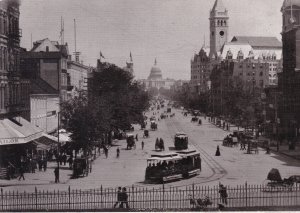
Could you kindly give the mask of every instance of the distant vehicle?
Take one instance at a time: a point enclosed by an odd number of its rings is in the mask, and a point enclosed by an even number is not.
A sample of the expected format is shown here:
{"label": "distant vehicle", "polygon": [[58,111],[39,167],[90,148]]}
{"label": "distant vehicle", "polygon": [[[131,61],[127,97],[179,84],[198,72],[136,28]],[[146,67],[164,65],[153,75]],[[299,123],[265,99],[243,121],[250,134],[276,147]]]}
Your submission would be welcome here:
{"label": "distant vehicle", "polygon": [[189,151],[177,153],[173,152],[164,152],[151,155],[151,157],[147,159],[147,166],[145,174],[145,181],[152,183],[159,183],[173,181],[191,177],[200,174],[201,168],[201,162],[200,153],[195,150],[189,150]]}
{"label": "distant vehicle", "polygon": [[136,146],[134,136],[134,134],[127,134],[126,136],[127,148],[128,150],[131,149],[131,148]]}
{"label": "distant vehicle", "polygon": [[76,178],[80,176],[88,176],[90,164],[87,157],[86,158],[82,157],[84,158],[77,158],[74,160],[73,167],[73,177]]}
{"label": "distant vehicle", "polygon": [[151,121],[151,126],[150,124],[151,130],[157,130],[157,123],[156,125],[155,121]]}
{"label": "distant vehicle", "polygon": [[176,150],[187,149],[188,147],[188,137],[186,133],[182,132],[177,132],[175,135],[174,141],[174,145]]}
{"label": "distant vehicle", "polygon": [[300,183],[300,175],[295,175],[291,176],[287,179],[293,182],[294,183]]}
{"label": "distant vehicle", "polygon": [[191,122],[198,122],[198,119],[200,118],[196,117],[192,117]]}
{"label": "distant vehicle", "polygon": [[166,117],[166,116],[163,112],[160,116],[161,119],[165,119]]}
{"label": "distant vehicle", "polygon": [[148,138],[149,136],[149,130],[144,130],[143,138]]}

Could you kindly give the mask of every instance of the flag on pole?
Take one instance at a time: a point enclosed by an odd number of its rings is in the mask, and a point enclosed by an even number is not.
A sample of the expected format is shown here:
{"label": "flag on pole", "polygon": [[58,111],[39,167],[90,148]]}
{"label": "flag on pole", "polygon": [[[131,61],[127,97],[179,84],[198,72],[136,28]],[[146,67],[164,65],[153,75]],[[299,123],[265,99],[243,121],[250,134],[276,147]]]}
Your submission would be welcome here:
{"label": "flag on pole", "polygon": [[105,59],[105,58],[100,50],[100,60],[101,58]]}

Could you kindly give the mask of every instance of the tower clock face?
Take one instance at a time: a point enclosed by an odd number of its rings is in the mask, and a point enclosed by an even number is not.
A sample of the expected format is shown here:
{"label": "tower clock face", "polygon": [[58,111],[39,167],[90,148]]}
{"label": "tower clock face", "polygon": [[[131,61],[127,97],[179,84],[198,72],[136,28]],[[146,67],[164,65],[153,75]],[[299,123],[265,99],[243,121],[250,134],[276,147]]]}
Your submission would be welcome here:
{"label": "tower clock face", "polygon": [[225,33],[223,32],[225,31],[220,31],[219,33],[221,37],[223,37]]}

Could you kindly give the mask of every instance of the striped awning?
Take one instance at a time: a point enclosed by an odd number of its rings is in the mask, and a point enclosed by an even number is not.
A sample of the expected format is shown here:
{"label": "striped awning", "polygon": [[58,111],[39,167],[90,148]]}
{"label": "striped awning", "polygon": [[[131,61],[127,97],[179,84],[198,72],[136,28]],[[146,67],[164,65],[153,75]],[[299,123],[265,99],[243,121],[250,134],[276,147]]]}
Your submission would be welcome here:
{"label": "striped awning", "polygon": [[0,145],[23,144],[35,140],[41,137],[43,133],[42,129],[39,128],[35,126],[23,118],[21,117],[16,117],[14,118],[4,119],[0,120]]}

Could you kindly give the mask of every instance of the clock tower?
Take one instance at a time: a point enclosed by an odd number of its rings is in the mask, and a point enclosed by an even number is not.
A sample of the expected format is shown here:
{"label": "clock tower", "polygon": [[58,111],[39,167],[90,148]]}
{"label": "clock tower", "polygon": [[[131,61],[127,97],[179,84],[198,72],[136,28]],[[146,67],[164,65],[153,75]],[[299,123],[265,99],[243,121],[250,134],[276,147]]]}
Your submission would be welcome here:
{"label": "clock tower", "polygon": [[210,19],[209,17],[210,23],[210,55],[209,53],[210,58],[216,58],[217,60],[217,54],[221,49],[224,44],[228,41],[228,19],[229,21],[228,13],[227,9],[224,6],[222,0],[216,0],[212,9],[210,12]]}

